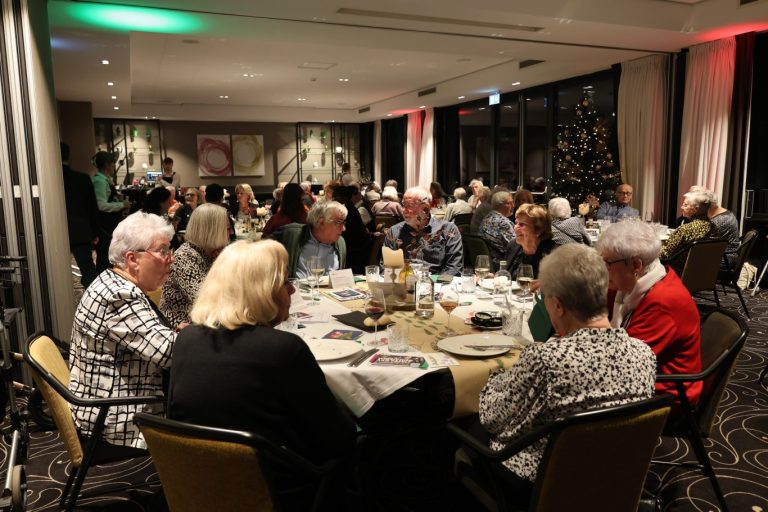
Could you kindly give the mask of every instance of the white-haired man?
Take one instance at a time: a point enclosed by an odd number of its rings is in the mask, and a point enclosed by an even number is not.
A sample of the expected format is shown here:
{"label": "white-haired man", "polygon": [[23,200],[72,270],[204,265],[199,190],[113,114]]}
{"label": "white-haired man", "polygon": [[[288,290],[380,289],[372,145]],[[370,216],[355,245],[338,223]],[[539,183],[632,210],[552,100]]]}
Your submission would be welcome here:
{"label": "white-haired man", "polygon": [[461,275],[463,267],[463,249],[461,235],[456,225],[433,217],[430,213],[431,194],[425,189],[418,187],[414,187],[407,190],[403,197],[404,221],[392,226],[385,240],[385,245],[392,249],[403,248],[405,258],[421,259],[429,264],[430,273],[435,274]]}
{"label": "white-haired man", "polygon": [[345,230],[345,222],[348,212],[345,206],[335,201],[318,201],[307,214],[307,224],[292,223],[284,226],[274,232],[271,238],[281,242],[286,248],[289,254],[289,271],[288,275],[292,277],[305,278],[309,276],[309,260],[313,257],[321,257],[325,262],[325,270],[337,270],[345,267],[347,250],[345,242],[341,235]]}
{"label": "white-haired man", "polygon": [[451,221],[456,216],[461,214],[472,213],[473,211],[472,206],[466,201],[467,193],[465,189],[461,187],[454,189],[453,194],[455,202],[449,204],[446,209],[444,219],[446,221]]}

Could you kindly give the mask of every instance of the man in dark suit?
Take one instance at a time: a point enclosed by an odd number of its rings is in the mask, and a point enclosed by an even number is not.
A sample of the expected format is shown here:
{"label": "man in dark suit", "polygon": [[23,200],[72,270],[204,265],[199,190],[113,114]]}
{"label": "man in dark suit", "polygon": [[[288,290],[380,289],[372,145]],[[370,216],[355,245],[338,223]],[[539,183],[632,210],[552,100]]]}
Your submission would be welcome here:
{"label": "man in dark suit", "polygon": [[96,277],[97,273],[93,258],[93,249],[98,240],[97,232],[98,214],[98,208],[93,186],[90,178],[87,174],[75,171],[69,165],[69,145],[60,142],[61,155],[63,167],[64,186],[70,249],[81,272],[81,283],[86,289]]}

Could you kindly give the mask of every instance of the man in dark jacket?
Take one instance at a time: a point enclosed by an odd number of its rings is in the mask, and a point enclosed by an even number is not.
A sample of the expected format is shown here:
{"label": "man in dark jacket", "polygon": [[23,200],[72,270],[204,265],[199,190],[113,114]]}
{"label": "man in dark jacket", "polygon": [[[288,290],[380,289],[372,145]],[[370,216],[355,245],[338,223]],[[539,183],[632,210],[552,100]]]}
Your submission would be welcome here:
{"label": "man in dark jacket", "polygon": [[70,249],[81,272],[81,282],[84,288],[87,288],[97,275],[96,269],[93,258],[94,247],[98,240],[97,232],[98,220],[98,208],[93,186],[89,175],[73,170],[69,165],[69,156],[70,150],[67,144],[61,142],[60,146],[63,169],[64,186]]}

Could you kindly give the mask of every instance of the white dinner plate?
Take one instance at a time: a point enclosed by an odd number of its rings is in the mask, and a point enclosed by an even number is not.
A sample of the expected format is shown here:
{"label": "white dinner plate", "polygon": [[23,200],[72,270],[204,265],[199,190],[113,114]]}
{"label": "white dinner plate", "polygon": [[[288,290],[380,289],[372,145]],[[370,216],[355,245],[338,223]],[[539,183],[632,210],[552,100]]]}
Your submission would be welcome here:
{"label": "white dinner plate", "polygon": [[[442,350],[457,355],[487,358],[507,353],[512,348],[523,348],[527,343],[516,337],[493,334],[478,333],[445,338],[438,341],[437,346]],[[510,345],[514,347],[482,350],[467,347],[467,345]]]}
{"label": "white dinner plate", "polygon": [[363,349],[360,343],[350,340],[309,339],[304,340],[313,354],[317,361],[327,361],[345,358],[360,352]]}
{"label": "white dinner plate", "polygon": [[[324,286],[329,286],[330,282],[329,276],[325,275],[327,276],[321,276],[319,280],[319,286],[323,287]],[[299,283],[303,285],[310,286],[314,285],[314,280],[313,280],[305,278],[299,280]]]}

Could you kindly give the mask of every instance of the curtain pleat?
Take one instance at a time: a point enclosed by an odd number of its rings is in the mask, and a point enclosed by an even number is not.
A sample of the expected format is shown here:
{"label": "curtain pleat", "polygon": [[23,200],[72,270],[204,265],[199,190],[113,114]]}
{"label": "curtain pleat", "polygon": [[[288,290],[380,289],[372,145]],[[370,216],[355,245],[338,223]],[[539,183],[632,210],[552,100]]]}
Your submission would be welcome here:
{"label": "curtain pleat", "polygon": [[722,197],[728,141],[729,126],[734,76],[736,43],[735,38],[731,37],[692,47],[689,53],[686,75],[685,97],[681,138],[680,175],[678,186],[678,198],[693,185],[702,185],[714,191],[718,198]]}
{"label": "curtain pleat", "polygon": [[634,187],[633,205],[639,209],[643,218],[651,217],[655,220],[660,219],[662,209],[661,196],[661,188],[664,166],[664,132],[667,101],[667,81],[668,57],[664,55],[655,55],[621,64],[621,78],[619,86],[617,127],[620,161],[623,180]]}
{"label": "curtain pleat", "polygon": [[382,177],[382,125],[381,120],[376,120],[374,123],[374,166],[373,179],[381,185],[383,186]]}
{"label": "curtain pleat", "polygon": [[422,129],[422,135],[420,155],[420,161],[418,169],[418,177],[417,184],[429,190],[430,183],[435,180],[435,141],[434,118],[434,108],[427,108],[424,113],[424,117]]}
{"label": "curtain pleat", "polygon": [[419,175],[418,170],[420,161],[422,142],[422,110],[408,114],[407,136],[406,141],[406,180],[404,190],[419,184]]}

